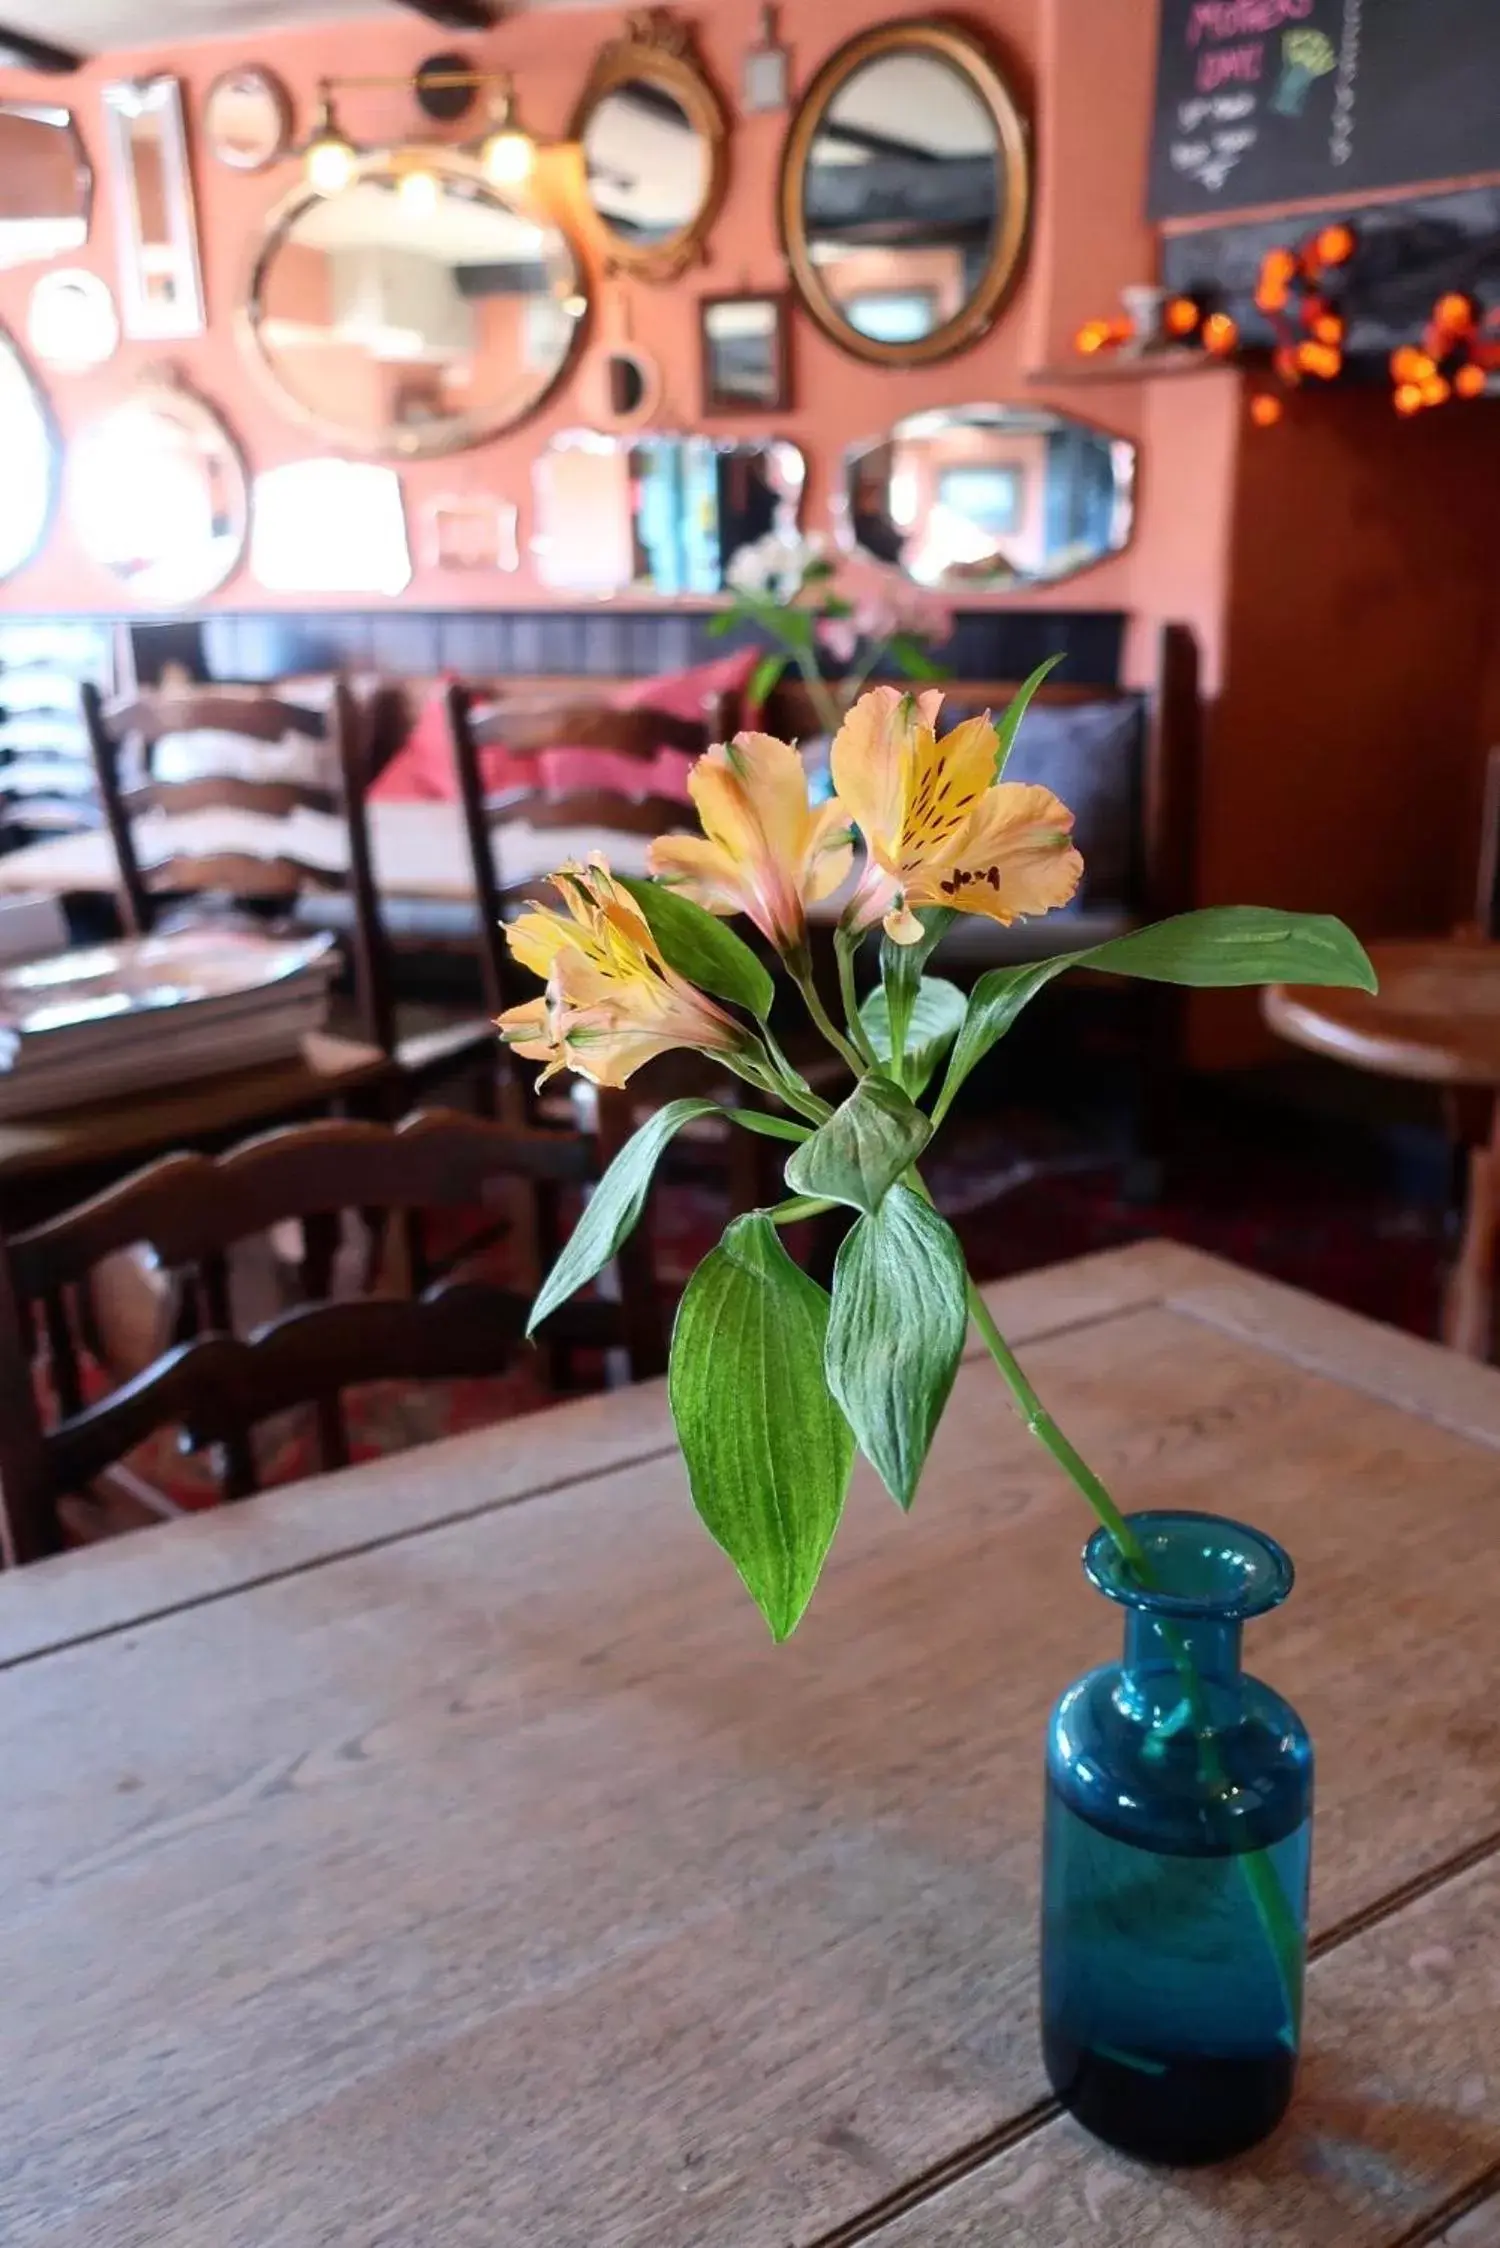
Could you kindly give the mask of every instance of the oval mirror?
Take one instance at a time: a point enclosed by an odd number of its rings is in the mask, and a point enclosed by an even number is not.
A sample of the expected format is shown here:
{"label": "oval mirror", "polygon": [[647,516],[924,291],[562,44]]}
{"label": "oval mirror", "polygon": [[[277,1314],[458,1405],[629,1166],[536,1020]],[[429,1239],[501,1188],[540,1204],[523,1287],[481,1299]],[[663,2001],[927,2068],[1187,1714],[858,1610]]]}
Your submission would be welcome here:
{"label": "oval mirror", "polygon": [[178,607],[197,601],[225,582],[240,561],[246,540],[248,511],[246,471],[239,450],[220,416],[207,402],[174,380],[150,376],[119,404],[79,431],[70,445],[67,478],[68,512],[85,552],[143,603]]}
{"label": "oval mirror", "polygon": [[648,593],[673,597],[717,594],[726,584],[734,554],[774,531],[789,537],[796,532],[805,481],[805,461],[797,447],[780,440],[724,440],[673,434],[610,435],[577,429],[552,438],[534,465],[534,555],[540,580],[553,589],[594,596]]}
{"label": "oval mirror", "polygon": [[609,266],[649,279],[669,279],[700,255],[726,186],[726,117],[719,98],[694,58],[686,32],[663,17],[636,19],[630,35],[601,49],[573,119],[571,135],[583,148],[590,202],[599,225]]}
{"label": "oval mirror", "polygon": [[281,403],[335,445],[380,458],[442,454],[473,446],[515,425],[539,405],[568,365],[586,307],[574,250],[556,223],[501,195],[469,160],[436,149],[414,148],[364,157],[346,188],[326,197],[304,184],[274,213],[251,280],[242,332],[253,360],[269,377]]}
{"label": "oval mirror", "polygon": [[0,581],[9,577],[31,560],[44,541],[56,496],[59,452],[49,410],[12,339],[0,328],[0,509]]}
{"label": "oval mirror", "polygon": [[847,549],[903,570],[913,580],[928,587],[994,589],[1062,581],[1123,549],[1132,528],[1135,446],[1049,409],[1000,404],[938,409],[905,418],[884,438],[846,452],[839,506],[841,540]]}
{"label": "oval mirror", "polygon": [[896,22],[863,33],[833,55],[814,79],[793,121],[783,153],[780,193],[781,226],[794,281],[809,311],[830,337],[855,356],[890,365],[915,365],[950,355],[972,344],[990,325],[1020,262],[1028,217],[1029,162],[1025,127],[1009,87],[976,39],[952,25]]}

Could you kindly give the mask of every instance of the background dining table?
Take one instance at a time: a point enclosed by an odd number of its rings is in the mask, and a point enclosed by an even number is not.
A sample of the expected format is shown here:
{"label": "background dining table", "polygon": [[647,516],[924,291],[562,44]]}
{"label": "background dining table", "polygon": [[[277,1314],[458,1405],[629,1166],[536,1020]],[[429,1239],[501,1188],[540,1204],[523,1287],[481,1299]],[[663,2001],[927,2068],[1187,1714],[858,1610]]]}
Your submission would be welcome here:
{"label": "background dining table", "polygon": [[1082,1667],[1115,1654],[1120,1623],[1082,1579],[1083,1505],[1013,1417],[987,1360],[966,1361],[911,1520],[859,1473],[823,1584],[798,1635],[779,1651],[690,1510],[661,1384],[585,1400],[20,1571],[0,1581],[0,1993],[0,2240],[15,2248],[1043,2248],[1498,2248],[1500,2227],[1500,1374],[1186,1250],[1156,1243],[1064,1265],[986,1291],[1048,1403],[1127,1503],[1240,1512],[1287,1543],[1301,1570],[1290,1605],[1254,1629],[1246,1655],[1303,1709],[1321,1759],[1305,2064],[1290,2120],[1261,2150],[1208,2172],[1153,2172],[1091,2143],[1049,2099],[1034,2024],[1042,1734],[1049,1701]]}

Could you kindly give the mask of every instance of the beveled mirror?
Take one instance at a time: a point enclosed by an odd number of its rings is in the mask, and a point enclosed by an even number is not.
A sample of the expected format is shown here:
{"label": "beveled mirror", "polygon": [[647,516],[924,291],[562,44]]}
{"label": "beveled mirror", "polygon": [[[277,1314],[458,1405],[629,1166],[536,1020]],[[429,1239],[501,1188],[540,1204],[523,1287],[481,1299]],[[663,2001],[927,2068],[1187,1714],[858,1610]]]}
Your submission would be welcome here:
{"label": "beveled mirror", "polygon": [[80,249],[88,238],[92,203],[92,174],[71,112],[67,108],[7,101],[0,104],[0,269],[51,259]]}
{"label": "beveled mirror", "polygon": [[59,448],[50,412],[13,339],[0,328],[0,536],[0,582],[22,568],[40,549],[50,524],[57,491]]}
{"label": "beveled mirror", "polygon": [[733,554],[772,531],[796,531],[806,477],[803,455],[789,442],[650,433],[625,437],[577,429],[554,437],[534,463],[534,554],[538,577],[551,588],[589,596],[651,594],[676,597],[715,594],[724,588]]}
{"label": "beveled mirror", "polygon": [[1026,234],[1030,166],[1026,128],[1010,88],[983,46],[966,30],[946,22],[913,20],[884,23],[847,42],[819,70],[796,112],[783,151],[779,196],[781,228],[794,282],[809,312],[831,338],[852,355],[886,365],[913,366],[946,357],[973,344],[989,328],[1019,267]]}
{"label": "beveled mirror", "polygon": [[1102,430],[1045,408],[999,404],[936,409],[900,420],[887,436],[847,451],[837,509],[841,542],[846,549],[895,567],[925,587],[995,590],[1064,580],[1123,549],[1132,529],[1135,446]]}
{"label": "beveled mirror", "polygon": [[239,449],[216,409],[165,371],[148,374],[123,401],[80,429],[70,442],[67,472],[67,508],[78,540],[88,556],[144,604],[173,608],[198,601],[224,583],[238,565],[245,546],[249,515],[246,471]]}
{"label": "beveled mirror", "polygon": [[126,336],[141,340],[177,340],[199,335],[205,322],[195,214],[179,81],[165,74],[148,80],[106,84],[102,92],[118,261],[122,320]]}
{"label": "beveled mirror", "polygon": [[268,376],[279,402],[335,446],[377,457],[437,455],[473,446],[515,425],[540,404],[569,363],[586,308],[576,255],[556,222],[495,190],[470,159],[427,147],[374,153],[360,160],[348,187],[325,197],[303,182],[273,214],[250,281],[240,333],[253,362]]}
{"label": "beveled mirror", "polygon": [[630,17],[628,35],[601,48],[572,121],[570,137],[583,146],[588,192],[609,266],[649,280],[668,280],[700,257],[727,185],[727,118],[722,102],[696,60],[687,31],[659,11]]}
{"label": "beveled mirror", "polygon": [[394,470],[368,462],[333,459],[306,459],[261,472],[255,478],[249,571],[266,589],[287,593],[374,594],[394,598],[407,589],[412,568],[401,480]]}

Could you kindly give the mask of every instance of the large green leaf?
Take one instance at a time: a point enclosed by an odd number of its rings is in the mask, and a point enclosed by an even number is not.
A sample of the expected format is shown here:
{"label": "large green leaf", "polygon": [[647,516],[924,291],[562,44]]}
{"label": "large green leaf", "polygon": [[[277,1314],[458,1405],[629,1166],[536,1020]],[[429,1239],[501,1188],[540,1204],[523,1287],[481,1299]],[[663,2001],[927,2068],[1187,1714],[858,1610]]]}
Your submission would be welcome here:
{"label": "large green leaf", "polygon": [[811,1136],[812,1126],[773,1112],[737,1105],[724,1111],[731,1121],[754,1133],[800,1144]]}
{"label": "large green leaf", "polygon": [[843,1103],[789,1158],[784,1176],[796,1195],[845,1204],[867,1213],[877,1209],[888,1191],[932,1136],[929,1121],[897,1085],[876,1072],[862,1078]]}
{"label": "large green leaf", "polygon": [[669,1370],[669,1398],[696,1509],[713,1538],[732,1560],[779,1642],[791,1633],[811,1596],[840,1517],[853,1458],[853,1436],[828,1391],[823,1364],[829,1316],[829,1298],[790,1258],[763,1212],[737,1219],[690,1279],[675,1322]]}
{"label": "large green leaf", "polygon": [[676,1099],[651,1115],[622,1147],[589,1199],[579,1220],[533,1304],[528,1321],[528,1334],[606,1265],[638,1222],[657,1162],[673,1134],[696,1118],[722,1113],[715,1102],[700,1098]]}
{"label": "large green leaf", "polygon": [[903,1183],[889,1191],[876,1214],[859,1218],[837,1256],[825,1361],[828,1383],[861,1448],[901,1507],[910,1508],[931,1442],[956,1376],[967,1332],[966,1267],[956,1235],[929,1202]]}
{"label": "large green leaf", "polygon": [[1023,683],[995,726],[998,745],[995,773],[996,782],[1002,778],[1021,722],[1035,693],[1051,672],[1064,658],[1059,654],[1045,660]]}
{"label": "large green leaf", "polygon": [[[903,1062],[890,1070],[913,1100],[921,1095],[966,1017],[967,994],[942,978],[922,978],[917,988],[905,1032]],[[861,1020],[877,1062],[891,1066],[893,1054],[888,993],[882,985],[869,992],[860,1009]]]}
{"label": "large green leaf", "polygon": [[883,935],[881,942],[881,981],[887,998],[888,1016],[893,1038],[904,1045],[911,1011],[927,960],[958,916],[952,908],[920,908],[916,916],[923,928],[923,937],[913,945],[899,945]]}
{"label": "large green leaf", "polygon": [[745,1008],[763,1020],[769,1013],[776,993],[772,976],[754,953],[726,923],[667,884],[617,875],[615,879],[637,903],[669,966],[688,981],[716,997]]}
{"label": "large green leaf", "polygon": [[1073,966],[1199,989],[1281,983],[1376,989],[1376,977],[1363,947],[1343,923],[1332,916],[1294,914],[1259,907],[1223,907],[1181,915],[1094,947],[1014,968],[991,971],[976,983],[933,1116],[939,1123],[968,1074],[1010,1027],[1024,1006],[1051,979]]}

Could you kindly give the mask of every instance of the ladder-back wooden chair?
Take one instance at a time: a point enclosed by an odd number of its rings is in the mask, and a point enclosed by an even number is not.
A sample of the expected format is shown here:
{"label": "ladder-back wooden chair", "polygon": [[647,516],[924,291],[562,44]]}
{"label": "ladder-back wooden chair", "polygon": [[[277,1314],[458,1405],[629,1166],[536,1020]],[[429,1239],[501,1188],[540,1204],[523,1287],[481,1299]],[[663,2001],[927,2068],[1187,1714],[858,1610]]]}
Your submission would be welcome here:
{"label": "ladder-back wooden chair", "polygon": [[[219,1156],[167,1156],[72,1210],[10,1239],[0,1253],[0,1476],[9,1562],[34,1560],[68,1542],[65,1502],[88,1491],[155,1430],[179,1424],[193,1445],[214,1447],[222,1497],[243,1499],[258,1487],[252,1435],[258,1423],[298,1405],[315,1407],[321,1471],[348,1464],[344,1391],[371,1382],[470,1378],[504,1372],[522,1345],[532,1289],[462,1275],[462,1251],[444,1260],[450,1277],[433,1279],[426,1217],[437,1210],[494,1210],[517,1182],[585,1190],[597,1174],[597,1152],[583,1135],[518,1131],[457,1111],[426,1111],[395,1125],[329,1120],[263,1134]],[[178,1285],[189,1336],[103,1398],[87,1403],[76,1337],[89,1331],[88,1283],[103,1260],[146,1244]],[[548,1323],[555,1346],[623,1354],[633,1379],[660,1372],[665,1354],[646,1237],[640,1229],[617,1258],[618,1297],[577,1297]],[[303,1226],[299,1292],[308,1299],[244,1334],[236,1333],[229,1250],[296,1219]],[[326,1301],[346,1221],[359,1226],[367,1281],[398,1249],[409,1287]],[[37,1399],[34,1344],[44,1337],[56,1419],[45,1427]]]}

